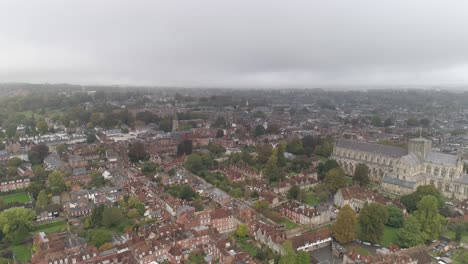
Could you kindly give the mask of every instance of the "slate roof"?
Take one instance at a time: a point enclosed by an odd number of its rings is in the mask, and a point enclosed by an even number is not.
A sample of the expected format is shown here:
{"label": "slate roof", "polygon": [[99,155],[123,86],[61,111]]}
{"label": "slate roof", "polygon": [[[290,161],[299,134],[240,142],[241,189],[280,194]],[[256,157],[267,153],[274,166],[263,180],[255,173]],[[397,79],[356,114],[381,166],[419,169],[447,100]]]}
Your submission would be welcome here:
{"label": "slate roof", "polygon": [[427,162],[429,162],[437,164],[445,164],[456,165],[457,161],[457,156],[443,153],[435,152],[429,152],[425,160]]}
{"label": "slate roof", "polygon": [[463,175],[453,180],[454,182],[464,184],[468,184],[468,174],[463,174]]}
{"label": "slate roof", "polygon": [[377,154],[394,158],[398,158],[408,154],[407,149],[393,146],[388,146],[379,144],[375,144],[357,141],[341,139],[337,141],[336,146],[339,147],[349,149],[366,152]]}
{"label": "slate roof", "polygon": [[402,186],[408,188],[414,188],[416,183],[417,182],[412,182],[406,181],[399,179],[387,176],[386,176],[382,179],[382,183],[383,182],[396,185]]}

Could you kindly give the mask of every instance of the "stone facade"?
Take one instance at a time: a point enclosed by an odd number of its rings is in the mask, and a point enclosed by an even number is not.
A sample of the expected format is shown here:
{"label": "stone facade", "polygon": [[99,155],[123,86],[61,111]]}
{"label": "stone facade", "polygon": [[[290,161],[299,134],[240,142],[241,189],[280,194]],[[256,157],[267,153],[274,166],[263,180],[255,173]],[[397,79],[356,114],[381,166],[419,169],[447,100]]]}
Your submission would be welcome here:
{"label": "stone facade", "polygon": [[415,191],[418,186],[432,184],[436,186],[444,196],[460,200],[468,198],[468,175],[463,173],[463,163],[461,155],[453,155],[432,151],[432,146],[431,141],[422,138],[410,139],[407,149],[397,147],[380,145],[348,140],[340,140],[336,143],[332,156],[343,168],[347,174],[352,175],[356,167],[360,163],[364,163],[369,167],[371,180],[381,183],[381,189],[386,192],[398,195],[403,195]]}

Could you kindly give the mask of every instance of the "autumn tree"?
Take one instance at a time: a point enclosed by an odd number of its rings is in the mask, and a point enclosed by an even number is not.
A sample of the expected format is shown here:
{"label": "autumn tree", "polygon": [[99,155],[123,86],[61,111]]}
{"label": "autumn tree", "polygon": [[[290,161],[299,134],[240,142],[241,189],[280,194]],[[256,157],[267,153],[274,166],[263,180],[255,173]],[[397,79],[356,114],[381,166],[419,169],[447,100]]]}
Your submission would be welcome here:
{"label": "autumn tree", "polygon": [[114,207],[107,207],[103,210],[102,215],[102,225],[108,228],[118,226],[125,218],[120,208]]}
{"label": "autumn tree", "polygon": [[359,163],[356,167],[353,178],[353,182],[357,183],[362,187],[367,186],[369,183],[369,169],[367,165],[363,163]]}
{"label": "autumn tree", "polygon": [[384,226],[387,222],[388,218],[388,213],[386,209],[383,205],[375,203],[367,204],[362,208],[359,214],[358,222],[360,227],[360,231],[359,236],[361,240],[370,242],[374,244],[378,244],[384,232]]}
{"label": "autumn tree", "polygon": [[423,235],[421,231],[421,225],[416,217],[409,215],[404,222],[403,228],[399,229],[397,235],[397,243],[402,247],[407,248],[419,245],[424,243],[424,240]]}
{"label": "autumn tree", "polygon": [[345,174],[342,168],[338,167],[339,168],[330,169],[332,170],[328,171],[325,177],[325,183],[328,188],[332,194],[335,194],[337,191],[339,189],[346,186],[346,181]]}
{"label": "autumn tree", "polygon": [[40,132],[39,133],[43,134],[47,133],[48,129],[48,127],[47,123],[43,120],[39,121],[38,121],[36,125],[36,129]]}
{"label": "autumn tree", "polygon": [[356,238],[356,229],[355,231],[357,219],[356,214],[352,208],[348,204],[342,207],[337,216],[336,222],[331,229],[334,237],[339,243],[344,244],[348,243],[352,241]]}
{"label": "autumn tree", "polygon": [[257,160],[258,162],[264,164],[267,162],[271,155],[273,151],[273,149],[271,145],[269,144],[259,144],[256,146]]}
{"label": "autumn tree", "polygon": [[266,165],[265,170],[265,175],[271,183],[272,182],[277,182],[279,179],[280,181],[281,175],[279,171],[278,172],[277,159],[277,149],[274,149]]}
{"label": "autumn tree", "polygon": [[44,159],[48,154],[49,150],[47,146],[44,144],[33,145],[28,153],[28,156],[29,160],[33,165],[38,164],[42,164]]}

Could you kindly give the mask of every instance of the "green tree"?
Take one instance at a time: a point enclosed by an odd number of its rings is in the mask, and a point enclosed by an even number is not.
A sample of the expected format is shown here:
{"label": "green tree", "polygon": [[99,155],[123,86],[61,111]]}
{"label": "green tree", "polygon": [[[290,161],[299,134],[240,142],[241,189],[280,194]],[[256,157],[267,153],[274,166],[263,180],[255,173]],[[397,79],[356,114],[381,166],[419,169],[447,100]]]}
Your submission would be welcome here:
{"label": "green tree", "polygon": [[256,147],[257,159],[259,163],[264,164],[268,161],[271,156],[273,149],[271,145],[269,144],[258,144]]}
{"label": "green tree", "polygon": [[419,126],[419,122],[416,118],[412,117],[407,120],[406,121],[407,125],[410,126]]}
{"label": "green tree", "polygon": [[419,123],[424,127],[429,127],[429,126],[431,122],[428,118],[423,118],[419,120]]}
{"label": "green tree", "polygon": [[362,187],[367,186],[369,183],[369,169],[367,165],[363,163],[359,163],[356,167],[354,174],[353,179],[354,182],[359,184]]}
{"label": "green tree", "polygon": [[42,121],[38,121],[36,125],[36,129],[40,132],[39,133],[43,134],[47,133],[48,129],[48,127],[47,123],[43,120]]}
{"label": "green tree", "polygon": [[36,207],[39,208],[43,208],[49,204],[49,197],[47,195],[45,190],[41,190],[38,195],[36,201]]}
{"label": "green tree", "polygon": [[373,116],[371,120],[371,124],[375,127],[382,127],[382,122],[380,118],[381,117],[374,115],[376,116]]}
{"label": "green tree", "polygon": [[257,125],[255,128],[254,133],[254,137],[258,137],[263,135],[267,132],[266,131],[263,125]]}
{"label": "green tree", "polygon": [[328,160],[324,163],[319,163],[319,165],[317,167],[317,171],[319,180],[323,180],[325,177],[328,171],[329,171],[332,169],[339,167],[339,166],[336,160],[332,159],[331,159],[329,160]]}
{"label": "green tree", "polygon": [[33,210],[19,207],[14,207],[4,211],[0,213],[0,229],[7,240],[12,241],[14,240],[16,236],[23,232],[24,228],[30,231],[33,226],[33,220],[36,215]]}
{"label": "green tree", "polygon": [[184,167],[188,169],[191,172],[195,174],[199,174],[202,169],[204,168],[203,161],[200,155],[194,154],[190,154],[192,155],[187,156],[186,162],[184,163]]}
{"label": "green tree", "polygon": [[289,191],[288,192],[287,197],[290,199],[297,199],[300,193],[300,189],[298,185],[294,185],[296,186],[291,187]]}
{"label": "green tree", "polygon": [[22,161],[21,159],[17,157],[15,157],[11,158],[8,162],[8,166],[10,167],[14,167],[16,168],[18,167],[23,163],[23,159]]}
{"label": "green tree", "polygon": [[90,237],[91,239],[90,243],[95,246],[98,247],[99,247],[104,244],[112,241],[112,232],[111,232],[107,230],[93,230],[91,233]]}
{"label": "green tree", "polygon": [[105,185],[106,181],[104,177],[99,171],[94,170],[90,172],[90,174],[91,180],[89,184],[91,187],[95,187],[97,188],[101,187]]}
{"label": "green tree", "polygon": [[437,203],[439,210],[443,205],[443,198],[438,189],[433,185],[420,185],[422,186],[418,186],[417,190],[411,194],[405,195],[400,198],[400,202],[406,207],[407,211],[411,213],[412,212],[417,209],[417,204],[424,196],[429,195],[433,196],[437,198]]}
{"label": "green tree", "polygon": [[308,264],[312,263],[311,258],[309,252],[303,251],[302,250],[298,252],[295,263],[298,264]]}
{"label": "green tree", "polygon": [[266,165],[265,170],[265,176],[268,178],[269,182],[276,182],[281,179],[281,175],[278,170],[277,163],[277,149],[274,149]]}
{"label": "green tree", "polygon": [[284,167],[286,165],[287,161],[284,155],[285,151],[285,144],[280,143],[277,147],[277,165],[280,167]]}
{"label": "green tree", "polygon": [[98,227],[102,225],[103,213],[106,207],[102,204],[100,204],[100,205],[94,208],[91,213],[90,220],[92,225],[94,226],[98,226]]}
{"label": "green tree", "polygon": [[118,226],[125,218],[122,212],[119,208],[115,207],[108,207],[103,210],[102,217],[102,225],[108,228]]}
{"label": "green tree", "polygon": [[291,241],[287,240],[282,245],[282,253],[283,253],[278,263],[279,264],[288,264],[295,263],[296,261],[297,255],[293,248]]}
{"label": "green tree", "polygon": [[387,118],[384,122],[384,127],[386,127],[393,126],[394,124],[392,119],[391,118]]}
{"label": "green tree", "polygon": [[179,193],[179,198],[190,201],[194,199],[197,195],[197,194],[192,188],[190,185],[184,184],[184,186],[183,184]]}
{"label": "green tree", "polygon": [[445,219],[439,214],[438,207],[438,202],[437,198],[431,195],[427,195],[420,200],[417,205],[417,209],[414,213],[414,215],[418,220],[421,225],[421,231],[423,235],[425,241],[430,241],[434,240],[438,238],[442,230],[443,224]]}
{"label": "green tree", "polygon": [[48,177],[48,182],[50,190],[53,195],[58,195],[63,192],[66,188],[64,177],[63,173],[59,171],[55,171],[51,173],[50,173]]}
{"label": "green tree", "polygon": [[404,217],[402,211],[396,206],[392,204],[386,207],[388,212],[388,220],[387,225],[398,228],[402,227],[404,222]]}
{"label": "green tree", "polygon": [[49,150],[47,146],[43,144],[33,145],[28,153],[28,156],[29,160],[33,165],[38,164],[42,164],[44,159],[48,154]]}
{"label": "green tree", "polygon": [[302,140],[297,137],[296,137],[287,142],[286,151],[296,155],[303,155],[304,153],[304,149]]}
{"label": "green tree", "polygon": [[243,238],[248,236],[248,228],[246,224],[240,224],[237,226],[236,235],[237,237],[242,238]]}
{"label": "green tree", "polygon": [[62,155],[65,154],[67,148],[65,144],[60,144],[56,146],[56,150],[58,154]]}
{"label": "green tree", "polygon": [[339,189],[346,186],[346,181],[345,174],[342,168],[338,167],[338,168],[331,169],[331,170],[327,172],[325,179],[325,184],[332,194],[335,194],[337,191]]}
{"label": "green tree", "polygon": [[208,263],[205,260],[203,255],[199,253],[191,253],[188,258],[188,263],[191,264],[203,264]]}
{"label": "green tree", "polygon": [[356,227],[357,219],[356,214],[352,208],[348,204],[342,207],[337,216],[336,222],[331,229],[334,237],[340,244],[345,244],[350,242],[356,238]]}
{"label": "green tree", "polygon": [[379,243],[384,231],[384,226],[387,222],[388,218],[388,212],[384,206],[376,203],[372,203],[370,204],[366,204],[362,209],[359,214],[358,222],[360,227],[360,231],[359,236],[361,240],[370,242],[374,244]]}
{"label": "green tree", "polygon": [[86,142],[87,144],[91,144],[95,142],[97,139],[95,134],[91,133],[89,134],[88,134],[86,138]]}
{"label": "green tree", "polygon": [[419,245],[424,243],[423,235],[421,232],[421,226],[417,218],[411,215],[409,215],[404,222],[403,228],[399,229],[397,235],[397,243],[402,247],[407,248]]}
{"label": "green tree", "polygon": [[220,138],[224,137],[224,133],[222,129],[218,129],[216,134],[216,138]]}
{"label": "green tree", "polygon": [[147,152],[143,143],[139,141],[136,142],[130,145],[129,148],[128,156],[130,160],[130,161],[135,163],[141,161],[145,161],[149,159],[149,153]]}

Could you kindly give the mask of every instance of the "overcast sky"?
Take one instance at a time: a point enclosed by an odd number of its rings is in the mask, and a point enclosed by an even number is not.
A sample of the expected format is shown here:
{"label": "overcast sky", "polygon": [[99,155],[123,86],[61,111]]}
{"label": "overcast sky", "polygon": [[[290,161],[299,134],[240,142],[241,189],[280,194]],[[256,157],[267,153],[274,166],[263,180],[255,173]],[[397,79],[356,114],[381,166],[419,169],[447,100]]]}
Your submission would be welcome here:
{"label": "overcast sky", "polygon": [[174,0],[160,1],[76,0],[38,1],[4,0],[0,2],[0,82],[62,83],[140,85],[258,87],[317,87],[331,85],[446,85],[468,84],[468,1],[397,0],[379,1],[334,1],[214,0],[178,1]]}

